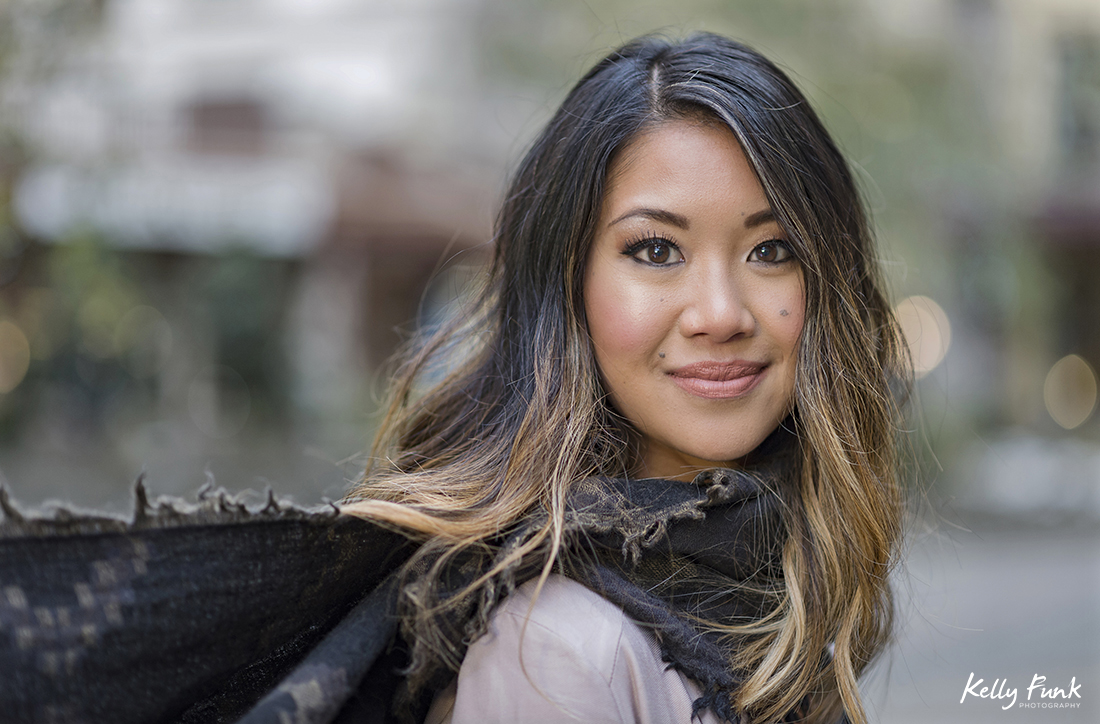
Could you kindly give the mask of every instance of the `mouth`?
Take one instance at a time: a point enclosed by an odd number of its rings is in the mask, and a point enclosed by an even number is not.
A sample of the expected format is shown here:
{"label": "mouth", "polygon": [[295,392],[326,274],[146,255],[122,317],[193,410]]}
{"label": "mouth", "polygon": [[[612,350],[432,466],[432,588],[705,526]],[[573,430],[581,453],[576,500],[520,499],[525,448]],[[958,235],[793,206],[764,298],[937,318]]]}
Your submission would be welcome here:
{"label": "mouth", "polygon": [[683,366],[668,373],[672,380],[682,389],[690,394],[707,399],[731,399],[745,395],[758,384],[766,372],[768,365],[764,363],[737,360],[729,362],[699,362]]}

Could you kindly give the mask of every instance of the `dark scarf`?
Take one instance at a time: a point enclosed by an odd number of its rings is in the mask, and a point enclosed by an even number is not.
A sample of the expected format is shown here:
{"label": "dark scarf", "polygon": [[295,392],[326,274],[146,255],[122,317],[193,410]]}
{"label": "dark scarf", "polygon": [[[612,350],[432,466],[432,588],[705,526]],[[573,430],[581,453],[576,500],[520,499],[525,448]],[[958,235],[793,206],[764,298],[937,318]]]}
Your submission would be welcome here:
{"label": "dark scarf", "polygon": [[[741,680],[729,665],[736,639],[722,639],[694,622],[698,619],[729,624],[744,623],[761,618],[774,606],[774,598],[781,584],[779,559],[785,534],[778,496],[747,475],[725,469],[702,472],[691,487],[662,480],[626,481],[603,481],[612,494],[603,496],[604,505],[613,500],[616,515],[608,517],[595,539],[600,543],[595,560],[570,566],[567,573],[622,608],[630,617],[655,634],[665,660],[701,685],[704,695],[695,704],[695,709],[710,708],[723,719],[737,721],[729,703]],[[632,508],[627,501],[654,497],[660,504],[645,508]]]}
{"label": "dark scarf", "polygon": [[[166,501],[150,506],[139,483],[133,522],[58,512],[51,518],[24,518],[0,493],[6,520],[0,525],[0,672],[0,712],[18,722],[278,722],[385,721],[408,652],[396,634],[397,570],[415,546],[398,533],[333,511],[306,511],[269,501],[253,510],[222,493],[203,495],[196,507]],[[753,477],[733,471],[708,471],[689,484],[664,480],[591,480],[582,482],[569,499],[563,572],[599,592],[656,635],[667,661],[701,684],[705,695],[695,704],[736,722],[728,703],[739,677],[728,665],[729,645],[692,624],[692,616],[730,622],[757,617],[769,606],[766,591],[776,581],[778,551],[784,539],[778,497]],[[532,566],[520,566],[499,579],[460,628],[466,633],[483,629],[493,604],[535,573]],[[500,551],[518,544],[538,523],[533,518],[503,539]],[[459,581],[490,561],[468,561]]]}
{"label": "dark scarf", "polygon": [[[564,518],[564,543],[557,571],[578,581],[622,608],[626,614],[656,636],[666,662],[700,684],[704,694],[695,704],[695,709],[709,708],[725,720],[738,721],[730,703],[741,679],[729,666],[737,639],[717,636],[696,619],[733,625],[759,619],[773,607],[782,585],[779,558],[786,535],[775,481],[733,470],[718,469],[701,472],[692,483],[661,479],[633,480],[594,478],[583,481],[570,493]],[[484,631],[495,604],[522,583],[538,575],[542,562],[535,560],[508,570],[484,586],[480,600],[457,612],[447,631],[453,644],[475,639]],[[455,563],[447,588],[458,590],[521,545],[545,523],[545,514],[529,516],[518,528],[506,535],[495,556]],[[453,673],[439,670],[424,675],[429,693],[445,685]],[[428,702],[405,704],[421,715]]]}

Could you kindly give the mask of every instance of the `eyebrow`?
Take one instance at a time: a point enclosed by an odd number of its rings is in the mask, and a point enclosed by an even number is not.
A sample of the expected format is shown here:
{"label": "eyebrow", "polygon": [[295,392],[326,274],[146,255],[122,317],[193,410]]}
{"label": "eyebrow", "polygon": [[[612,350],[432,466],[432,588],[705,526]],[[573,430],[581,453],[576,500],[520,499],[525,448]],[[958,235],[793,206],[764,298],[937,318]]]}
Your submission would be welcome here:
{"label": "eyebrow", "polygon": [[769,222],[777,221],[775,215],[770,208],[749,215],[744,220],[744,226],[747,228],[753,228]]}
{"label": "eyebrow", "polygon": [[[690,223],[686,217],[666,210],[646,207],[639,207],[628,211],[610,222],[607,226],[613,226],[629,218],[640,217],[667,224],[683,230],[689,229]],[[776,220],[775,213],[769,208],[748,215],[744,220],[744,228],[753,228]]]}
{"label": "eyebrow", "polygon": [[607,226],[613,226],[629,218],[636,217],[640,217],[647,218],[651,220],[668,224],[684,230],[688,229],[690,224],[687,218],[681,215],[666,210],[642,207],[631,210],[611,221]]}

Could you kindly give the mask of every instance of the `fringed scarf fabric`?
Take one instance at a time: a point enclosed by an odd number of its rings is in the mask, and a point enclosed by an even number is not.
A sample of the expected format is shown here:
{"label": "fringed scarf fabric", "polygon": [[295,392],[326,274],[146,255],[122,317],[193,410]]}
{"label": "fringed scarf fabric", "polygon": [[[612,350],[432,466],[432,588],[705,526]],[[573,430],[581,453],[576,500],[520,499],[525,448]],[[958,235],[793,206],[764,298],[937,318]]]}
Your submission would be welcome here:
{"label": "fringed scarf fabric", "polygon": [[[0,490],[4,519],[0,528],[0,712],[15,722],[297,722],[306,723],[389,721],[415,641],[405,643],[397,632],[403,587],[418,583],[397,573],[416,545],[398,532],[329,509],[304,510],[270,499],[254,509],[221,492],[202,494],[197,506],[162,499],[150,505],[139,481],[132,522],[58,511],[51,517],[23,516]],[[780,573],[777,560],[785,537],[779,497],[767,482],[739,471],[715,470],[702,473],[694,481],[589,479],[581,482],[569,497],[561,571],[601,594],[655,634],[667,661],[700,684],[705,695],[697,703],[736,723],[729,702],[740,678],[728,665],[736,637],[718,637],[699,625],[698,619],[735,623],[763,616],[773,604]],[[519,564],[489,582],[476,603],[453,623],[457,646],[484,629],[496,603],[538,572],[538,565]],[[508,534],[494,555],[466,559],[453,575],[455,586],[471,580],[532,533],[541,521],[536,513]],[[450,672],[428,671],[429,686],[401,705],[413,719]]]}

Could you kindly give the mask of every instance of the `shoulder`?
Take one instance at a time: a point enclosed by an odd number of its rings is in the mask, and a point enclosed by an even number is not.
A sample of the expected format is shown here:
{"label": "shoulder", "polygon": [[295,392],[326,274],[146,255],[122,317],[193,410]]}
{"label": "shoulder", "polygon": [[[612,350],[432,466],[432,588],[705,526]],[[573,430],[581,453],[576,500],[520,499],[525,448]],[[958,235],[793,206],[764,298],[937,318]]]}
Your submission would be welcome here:
{"label": "shoulder", "polygon": [[[545,656],[549,652],[569,659],[606,682],[614,678],[616,667],[624,650],[649,649],[651,639],[616,606],[576,581],[557,575],[551,575],[539,591],[536,581],[530,581],[502,602],[493,615],[489,632],[479,643],[486,647],[496,648],[514,643],[515,647],[523,652]],[[524,639],[520,650],[520,635]]]}
{"label": "shoulder", "polygon": [[[699,688],[679,673],[667,669],[654,638],[613,604],[575,581],[553,574],[537,593],[535,580],[520,587],[493,612],[488,632],[470,646],[453,689],[434,708],[437,721],[459,723],[488,721],[539,722],[570,721],[632,723],[688,721]],[[440,716],[448,706],[453,706],[450,717]]]}

